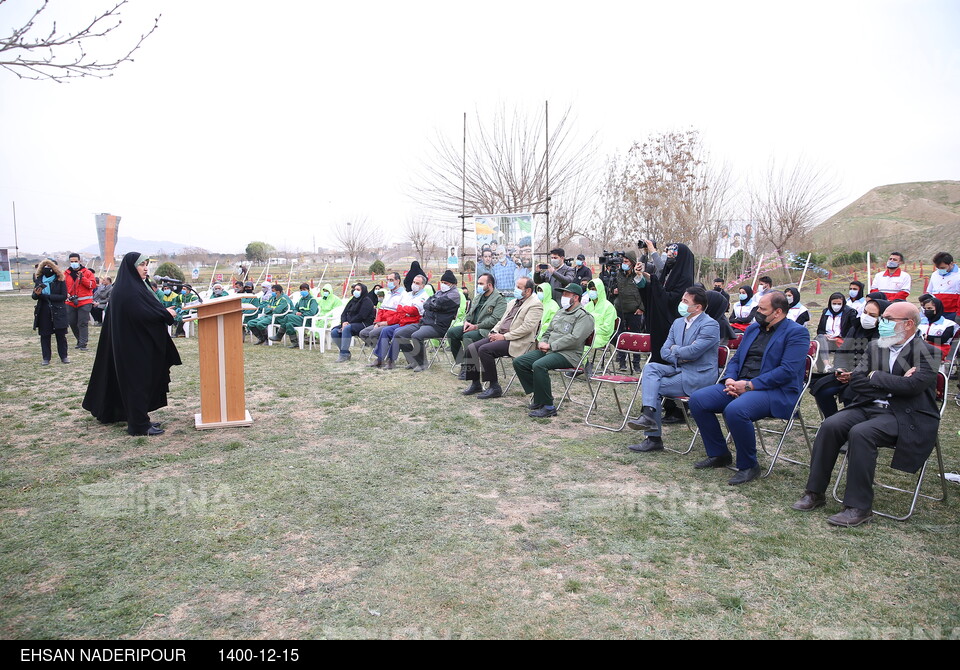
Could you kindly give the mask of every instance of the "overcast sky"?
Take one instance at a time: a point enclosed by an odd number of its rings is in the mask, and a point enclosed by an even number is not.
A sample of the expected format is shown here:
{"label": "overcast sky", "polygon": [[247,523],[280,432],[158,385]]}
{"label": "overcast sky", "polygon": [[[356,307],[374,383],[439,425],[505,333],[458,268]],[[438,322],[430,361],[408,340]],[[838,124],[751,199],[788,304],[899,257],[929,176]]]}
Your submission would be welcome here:
{"label": "overcast sky", "polygon": [[[96,51],[118,52],[162,14],[159,29],[113,78],[66,83],[26,81],[0,70],[0,245],[14,245],[12,202],[16,205],[20,249],[33,252],[79,248],[95,243],[94,213],[121,215],[120,235],[200,246],[213,251],[238,252],[255,238],[292,251],[326,245],[333,225],[363,214],[398,240],[401,223],[419,210],[409,199],[410,183],[438,130],[459,140],[463,113],[488,115],[502,105],[537,112],[548,99],[553,112],[571,104],[581,138],[596,134],[601,155],[621,151],[655,131],[698,128],[715,159],[729,161],[740,176],[757,172],[771,159],[792,160],[800,156],[833,170],[841,183],[841,206],[880,184],[960,178],[960,4],[954,0],[755,2],[531,2],[325,2],[302,0],[135,0],[123,13],[123,30]],[[113,0],[50,0],[60,28],[76,25]],[[40,0],[9,0],[0,6],[2,33]]]}

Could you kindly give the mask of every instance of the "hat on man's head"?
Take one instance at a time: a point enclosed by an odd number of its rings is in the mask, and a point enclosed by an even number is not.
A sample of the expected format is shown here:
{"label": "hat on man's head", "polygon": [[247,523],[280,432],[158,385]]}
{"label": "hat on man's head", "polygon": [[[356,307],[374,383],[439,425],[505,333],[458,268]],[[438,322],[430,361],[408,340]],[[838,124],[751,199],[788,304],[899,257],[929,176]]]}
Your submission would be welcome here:
{"label": "hat on man's head", "polygon": [[562,292],[570,292],[582,297],[583,293],[583,288],[580,284],[574,283],[570,283],[562,289]]}
{"label": "hat on man's head", "polygon": [[578,254],[576,257],[576,259],[581,260],[585,260],[585,255],[583,254]]}
{"label": "hat on man's head", "polygon": [[457,280],[455,275],[452,271],[448,269],[443,274],[439,280],[443,282],[455,286],[457,285]]}
{"label": "hat on man's head", "polygon": [[629,250],[624,252],[624,256],[629,259],[632,263],[636,264],[637,260],[637,257],[636,252],[632,251],[633,250]]}

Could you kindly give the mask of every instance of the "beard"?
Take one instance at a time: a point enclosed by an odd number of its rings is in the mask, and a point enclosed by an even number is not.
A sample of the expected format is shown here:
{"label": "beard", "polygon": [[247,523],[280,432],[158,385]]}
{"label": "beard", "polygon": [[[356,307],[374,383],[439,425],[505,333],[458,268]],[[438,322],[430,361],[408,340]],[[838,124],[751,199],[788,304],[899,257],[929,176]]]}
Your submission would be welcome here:
{"label": "beard", "polygon": [[894,346],[901,344],[903,340],[903,336],[899,334],[896,334],[891,336],[883,337],[878,338],[878,347],[888,349]]}

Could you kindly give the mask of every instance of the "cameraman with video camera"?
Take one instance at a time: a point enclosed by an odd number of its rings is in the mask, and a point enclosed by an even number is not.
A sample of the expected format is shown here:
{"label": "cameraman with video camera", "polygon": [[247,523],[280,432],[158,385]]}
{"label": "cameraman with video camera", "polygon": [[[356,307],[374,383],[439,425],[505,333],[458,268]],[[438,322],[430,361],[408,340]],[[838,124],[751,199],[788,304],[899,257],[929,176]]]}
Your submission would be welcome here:
{"label": "cameraman with video camera", "polygon": [[539,266],[540,274],[544,281],[549,282],[553,292],[554,300],[559,304],[564,287],[572,283],[576,283],[576,269],[566,262],[564,248],[555,248],[550,251],[549,265],[543,264]]}

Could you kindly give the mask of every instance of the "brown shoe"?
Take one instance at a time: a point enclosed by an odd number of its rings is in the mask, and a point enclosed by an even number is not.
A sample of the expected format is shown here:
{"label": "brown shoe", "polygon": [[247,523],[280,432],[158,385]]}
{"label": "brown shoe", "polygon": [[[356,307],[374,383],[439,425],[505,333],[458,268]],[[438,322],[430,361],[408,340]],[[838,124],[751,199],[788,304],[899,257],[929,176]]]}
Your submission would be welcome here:
{"label": "brown shoe", "polygon": [[850,507],[845,507],[843,511],[828,518],[828,523],[835,526],[848,527],[854,527],[868,522],[872,520],[873,516],[872,510],[867,510]]}
{"label": "brown shoe", "polygon": [[798,511],[810,511],[825,505],[825,495],[806,490],[802,498],[792,505],[791,508]]}
{"label": "brown shoe", "polygon": [[375,360],[375,362],[369,364],[368,367],[374,368],[378,368],[382,366],[382,360],[378,358],[378,359]]}
{"label": "brown shoe", "polygon": [[395,367],[394,361],[391,359],[386,359],[385,365],[383,367],[387,370],[393,370]]}

